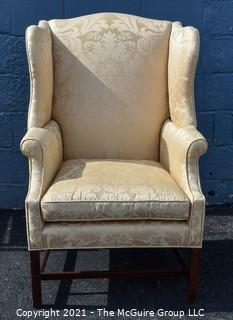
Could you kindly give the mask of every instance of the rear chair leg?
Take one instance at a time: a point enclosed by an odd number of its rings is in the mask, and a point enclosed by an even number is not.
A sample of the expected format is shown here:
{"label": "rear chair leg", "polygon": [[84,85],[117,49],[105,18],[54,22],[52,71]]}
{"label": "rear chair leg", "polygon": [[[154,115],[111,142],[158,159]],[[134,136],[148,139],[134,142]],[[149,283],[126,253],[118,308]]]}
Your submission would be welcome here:
{"label": "rear chair leg", "polygon": [[40,266],[40,252],[38,251],[30,251],[31,267],[31,273],[32,289],[33,307],[37,309],[40,308],[41,304],[42,304],[41,289],[41,285]]}
{"label": "rear chair leg", "polygon": [[199,276],[200,263],[200,259],[201,249],[199,248],[191,248],[190,259],[189,269],[188,284],[188,302],[191,304],[193,304],[196,300],[198,284]]}

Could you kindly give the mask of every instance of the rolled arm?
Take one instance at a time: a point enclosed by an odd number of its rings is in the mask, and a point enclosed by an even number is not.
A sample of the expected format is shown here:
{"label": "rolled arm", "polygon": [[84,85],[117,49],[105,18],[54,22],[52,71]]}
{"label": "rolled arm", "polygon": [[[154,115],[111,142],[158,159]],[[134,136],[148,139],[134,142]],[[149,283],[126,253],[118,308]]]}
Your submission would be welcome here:
{"label": "rolled arm", "polygon": [[181,128],[168,119],[164,124],[161,132],[160,149],[160,161],[170,173],[180,187],[187,195],[191,203],[189,224],[190,228],[190,246],[199,247],[202,245],[203,224],[205,212],[205,199],[200,186],[198,161],[200,156],[206,152],[208,146],[204,137],[197,131],[196,127],[192,125]]}
{"label": "rolled arm", "polygon": [[199,174],[198,161],[200,156],[206,152],[207,148],[207,143],[205,139],[197,129],[193,126],[181,128],[177,126],[171,121],[167,120],[164,124],[161,132],[160,149],[160,161],[166,168],[179,185],[187,195],[191,201],[193,201],[194,193],[199,193],[201,196],[201,192],[199,180]]}
{"label": "rolled arm", "polygon": [[41,230],[43,226],[43,222],[41,218],[40,209],[40,200],[50,185],[50,184],[61,164],[63,157],[63,152],[61,135],[59,125],[53,120],[42,128],[30,128],[22,140],[20,145],[22,153],[29,158],[29,187],[26,202],[26,213],[28,230],[29,248],[40,247]]}

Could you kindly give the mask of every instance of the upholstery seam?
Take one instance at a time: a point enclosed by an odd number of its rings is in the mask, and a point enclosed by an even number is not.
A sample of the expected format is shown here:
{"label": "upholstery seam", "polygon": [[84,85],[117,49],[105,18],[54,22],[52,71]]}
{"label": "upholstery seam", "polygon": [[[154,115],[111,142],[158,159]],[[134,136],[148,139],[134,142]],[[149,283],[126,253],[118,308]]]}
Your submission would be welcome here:
{"label": "upholstery seam", "polygon": [[51,250],[71,250],[78,249],[82,250],[93,249],[115,249],[119,248],[119,249],[123,248],[127,249],[132,248],[141,248],[145,249],[149,248],[202,248],[202,245],[191,246],[187,245],[162,245],[164,246],[159,245],[155,245],[139,246],[140,245],[134,246],[104,246],[100,245],[102,246],[95,246],[85,247],[81,246],[69,247],[54,247],[44,246],[41,248],[36,248],[28,247],[28,251],[32,251]]}
{"label": "upholstery seam", "polygon": [[131,218],[121,218],[123,217],[117,218],[116,217],[109,219],[106,217],[107,218],[102,218],[98,219],[94,218],[93,219],[89,218],[77,219],[76,220],[72,219],[67,219],[63,220],[58,218],[57,220],[48,219],[44,218],[43,220],[46,224],[46,222],[52,223],[67,222],[79,223],[77,222],[90,222],[88,223],[95,222],[111,222],[130,221],[128,222],[137,221],[145,221],[143,220],[150,221],[158,221],[156,222],[169,221],[171,222],[176,221],[188,221],[188,218],[190,217],[178,218],[165,218],[161,216],[156,217],[158,218],[145,217]]}
{"label": "upholstery seam", "polygon": [[30,81],[30,92],[29,107],[27,121],[28,122],[27,126],[29,129],[29,117],[31,116],[32,102],[35,91],[34,84],[34,80],[32,76],[32,63],[30,54],[29,45],[28,28],[26,31],[25,41],[26,43],[26,51],[28,62],[29,71]]}
{"label": "upholstery seam", "polygon": [[43,201],[41,202],[45,204],[48,203],[85,203],[148,203],[146,202],[153,203],[190,203],[189,199],[188,198],[186,202],[185,200],[179,201],[170,201],[146,200],[141,200],[143,201],[137,200],[133,201],[135,200],[126,201],[122,200],[117,201],[110,201],[86,200],[79,200],[55,201]]}

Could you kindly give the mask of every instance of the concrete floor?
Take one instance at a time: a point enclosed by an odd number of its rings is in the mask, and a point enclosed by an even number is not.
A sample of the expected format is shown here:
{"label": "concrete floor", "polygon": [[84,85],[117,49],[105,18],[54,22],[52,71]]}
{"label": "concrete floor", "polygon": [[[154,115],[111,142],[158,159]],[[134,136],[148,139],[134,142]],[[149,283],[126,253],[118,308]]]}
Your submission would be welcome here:
{"label": "concrete floor", "polygon": [[[184,310],[186,315],[181,319],[195,319],[187,316],[189,306],[186,302],[186,282],[182,279],[170,279],[156,280],[152,279],[110,280],[93,280],[53,281],[43,283],[43,307],[46,311],[50,308],[60,310],[60,317],[49,317],[49,319],[76,319],[72,316],[66,317],[62,316],[64,308],[80,308],[86,310],[87,317],[82,319],[180,319],[176,317],[166,317],[157,315],[153,317],[143,317],[133,316],[123,317],[119,316],[109,317],[98,316],[96,309],[104,307],[108,310],[117,310],[117,308],[145,310],[152,310],[156,311],[160,308],[167,310]],[[233,320],[233,208],[224,206],[208,207],[205,228],[200,285],[198,303],[193,306],[197,310],[201,308],[205,309],[205,315],[202,319],[214,320],[227,319]],[[0,216],[0,320],[26,319],[26,317],[16,317],[16,311],[19,307],[24,310],[32,310],[30,277],[29,268],[29,256],[26,248],[25,221],[23,211],[13,211],[1,210]],[[48,270],[59,270],[77,265],[80,270],[99,270],[108,268],[133,266],[144,267],[152,267],[160,265],[173,266],[176,262],[172,251],[159,249],[135,250],[100,250],[60,252],[52,252],[48,261]],[[47,319],[45,314],[35,319]]]}

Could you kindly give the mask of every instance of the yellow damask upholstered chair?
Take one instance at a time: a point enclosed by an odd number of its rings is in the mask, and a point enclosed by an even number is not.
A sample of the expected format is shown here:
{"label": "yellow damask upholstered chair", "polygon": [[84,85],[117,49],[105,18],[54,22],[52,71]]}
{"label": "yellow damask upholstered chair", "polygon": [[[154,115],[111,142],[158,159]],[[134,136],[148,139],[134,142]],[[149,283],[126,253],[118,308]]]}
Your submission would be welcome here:
{"label": "yellow damask upholstered chair", "polygon": [[[189,302],[195,301],[197,285],[200,250],[202,246],[203,223],[205,212],[205,199],[200,189],[198,159],[207,149],[207,142],[197,130],[193,90],[193,84],[199,48],[199,33],[194,27],[184,27],[178,22],[160,21],[124,14],[101,13],[65,20],[40,21],[38,26],[30,26],[25,33],[31,83],[31,93],[28,117],[28,131],[21,143],[21,150],[29,159],[30,178],[26,206],[27,236],[31,259],[33,303],[36,308],[41,305],[41,280],[66,278],[105,277],[116,277],[116,272],[66,272],[48,273],[43,270],[49,250],[58,249],[119,248],[147,248],[164,247],[175,248],[176,256],[182,260],[176,248],[190,248],[190,262],[187,268],[181,269],[177,274],[189,277]],[[144,275],[143,270],[131,272],[135,277]],[[148,271],[153,277],[167,271]],[[121,271],[120,276],[130,276],[130,272]],[[40,258],[40,251],[46,252]],[[172,275],[177,273],[171,272],[166,275]]]}

